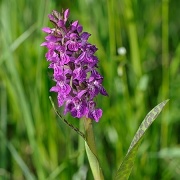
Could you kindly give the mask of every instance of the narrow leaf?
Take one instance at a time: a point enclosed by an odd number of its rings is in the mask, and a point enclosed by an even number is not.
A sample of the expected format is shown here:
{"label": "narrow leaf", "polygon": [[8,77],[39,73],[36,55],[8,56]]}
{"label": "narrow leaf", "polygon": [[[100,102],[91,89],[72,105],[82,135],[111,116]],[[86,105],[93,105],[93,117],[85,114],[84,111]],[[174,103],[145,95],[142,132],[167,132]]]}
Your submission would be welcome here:
{"label": "narrow leaf", "polygon": [[99,162],[97,158],[93,152],[91,150],[86,141],[85,142],[85,147],[86,151],[89,161],[91,169],[93,173],[94,179],[97,180],[102,180],[104,179],[102,173],[102,171],[100,167]]}
{"label": "narrow leaf", "polygon": [[138,149],[144,135],[144,134],[149,127],[157,117],[162,110],[163,108],[169,100],[166,100],[162,102],[155,107],[147,114],[145,118],[141,124],[134,137],[131,143],[127,153],[124,159],[119,168],[115,177],[116,180],[122,179],[120,180],[126,180],[128,179],[134,164],[134,162]]}

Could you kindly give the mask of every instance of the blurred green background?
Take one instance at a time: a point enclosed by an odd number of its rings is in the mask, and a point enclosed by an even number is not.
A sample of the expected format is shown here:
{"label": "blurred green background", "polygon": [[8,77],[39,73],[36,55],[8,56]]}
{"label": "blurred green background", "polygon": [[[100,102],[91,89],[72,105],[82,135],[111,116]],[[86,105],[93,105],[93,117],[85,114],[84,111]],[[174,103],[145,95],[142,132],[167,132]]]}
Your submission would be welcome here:
{"label": "blurred green background", "polygon": [[[92,179],[92,175],[86,156],[82,139],[56,117],[49,100],[50,94],[56,103],[56,94],[50,93],[49,89],[54,84],[48,74],[48,63],[44,57],[47,50],[39,45],[44,41],[45,34],[40,29],[50,25],[47,15],[54,9],[59,11],[63,8],[70,8],[70,20],[79,20],[85,30],[91,33],[90,42],[98,47],[99,71],[104,75],[104,85],[109,94],[109,97],[98,96],[97,100],[98,106],[103,108],[104,113],[99,123],[94,123],[94,130],[100,162],[106,179],[112,179],[123,158],[138,127],[145,116],[155,105],[170,97],[170,101],[160,116],[148,131],[140,147],[130,179],[134,180],[169,179],[178,179],[180,175],[180,75],[180,26],[179,15],[180,1],[172,0],[164,0],[160,1],[152,0],[103,0],[99,1],[91,0],[16,0],[0,0],[0,179],[10,179],[19,180],[24,179],[35,180],[71,179],[75,180]],[[69,116],[64,117],[74,125],[83,129],[82,122]]]}

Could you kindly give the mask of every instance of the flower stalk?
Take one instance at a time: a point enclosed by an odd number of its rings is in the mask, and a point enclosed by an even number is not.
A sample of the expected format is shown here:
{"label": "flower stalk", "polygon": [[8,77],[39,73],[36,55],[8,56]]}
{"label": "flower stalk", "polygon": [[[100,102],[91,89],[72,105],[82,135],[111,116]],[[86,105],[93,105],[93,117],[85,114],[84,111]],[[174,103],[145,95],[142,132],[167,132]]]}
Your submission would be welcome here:
{"label": "flower stalk", "polygon": [[85,132],[85,136],[87,143],[91,149],[92,153],[96,156],[97,156],[97,152],[95,142],[93,130],[92,121],[90,118],[84,118],[84,124]]}

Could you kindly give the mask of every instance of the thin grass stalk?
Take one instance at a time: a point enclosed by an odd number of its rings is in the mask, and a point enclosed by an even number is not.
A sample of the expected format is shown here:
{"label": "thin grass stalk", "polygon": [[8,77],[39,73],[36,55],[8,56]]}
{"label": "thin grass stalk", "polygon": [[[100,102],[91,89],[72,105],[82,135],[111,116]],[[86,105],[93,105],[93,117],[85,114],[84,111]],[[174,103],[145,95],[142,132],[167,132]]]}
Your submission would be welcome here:
{"label": "thin grass stalk", "polygon": [[116,53],[115,40],[115,22],[114,7],[113,0],[108,0],[107,3],[108,12],[108,16],[109,32],[109,44],[110,54],[112,58]]}
{"label": "thin grass stalk", "polygon": [[[163,0],[162,3],[162,90],[160,93],[161,99],[165,99],[169,97],[169,39],[168,41],[169,35],[168,37],[169,31],[169,10],[169,0]],[[168,130],[167,115],[169,107],[170,106],[167,106],[166,111],[164,111],[162,115],[161,134],[161,147],[166,147],[168,142]]]}
{"label": "thin grass stalk", "polygon": [[0,140],[1,144],[0,149],[0,167],[3,169],[7,169],[7,164],[8,160],[6,150],[7,150],[6,146],[7,140],[6,136],[7,132],[7,94],[5,85],[2,83],[0,83],[0,105],[1,103],[0,108],[1,106],[0,113],[0,129],[2,132],[4,136],[0,136]]}
{"label": "thin grass stalk", "polygon": [[139,49],[138,40],[137,28],[136,27],[134,14],[132,6],[132,1],[130,0],[124,0],[124,6],[125,16],[127,24],[129,40],[130,46],[131,56],[132,64],[135,75],[139,78],[143,75],[142,74],[141,62]]}
{"label": "thin grass stalk", "polygon": [[144,92],[140,89],[139,88],[139,84],[143,74],[142,70],[140,52],[138,40],[138,37],[137,28],[134,15],[133,5],[131,0],[125,0],[124,3],[124,7],[125,17],[127,24],[128,33],[130,48],[131,57],[132,67],[133,70],[135,75],[134,80],[136,83],[134,89],[135,93],[134,97],[136,108],[138,108],[138,110],[135,115],[135,119],[140,120],[142,115],[145,110],[145,106],[142,106],[142,102],[144,102]]}

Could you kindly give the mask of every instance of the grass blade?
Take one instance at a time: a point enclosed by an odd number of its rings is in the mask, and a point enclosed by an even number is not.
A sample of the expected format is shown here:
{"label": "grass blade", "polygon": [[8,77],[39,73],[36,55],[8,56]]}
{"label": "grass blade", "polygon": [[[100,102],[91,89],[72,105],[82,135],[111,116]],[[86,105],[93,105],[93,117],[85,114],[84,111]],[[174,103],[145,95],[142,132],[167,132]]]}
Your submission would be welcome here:
{"label": "grass blade", "polygon": [[[36,179],[35,177],[30,171],[28,167],[23,160],[15,148],[11,142],[7,141],[6,144],[7,147],[12,155],[14,159],[20,167],[22,169],[23,173],[26,178],[26,179],[30,180],[34,180]],[[2,130],[0,130],[0,137],[5,138],[4,134]]]}
{"label": "grass blade", "polygon": [[59,165],[49,176],[46,180],[52,180],[56,179],[59,175],[67,166],[64,162],[63,164]]}
{"label": "grass blade", "polygon": [[9,142],[7,144],[8,148],[16,161],[24,173],[25,177],[30,180],[35,180],[35,178],[33,174],[31,173],[29,169],[25,163],[22,159],[21,157],[16,150],[13,145]]}

